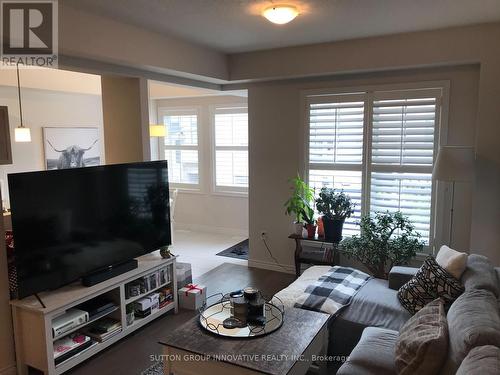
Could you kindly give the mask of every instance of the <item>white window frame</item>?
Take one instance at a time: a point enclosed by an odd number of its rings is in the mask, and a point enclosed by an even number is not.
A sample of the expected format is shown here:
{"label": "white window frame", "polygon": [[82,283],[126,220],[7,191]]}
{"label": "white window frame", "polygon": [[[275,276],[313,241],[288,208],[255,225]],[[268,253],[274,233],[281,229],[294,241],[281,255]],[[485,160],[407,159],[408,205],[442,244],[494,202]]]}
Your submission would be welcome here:
{"label": "white window frame", "polygon": [[[303,147],[303,167],[305,180],[309,182],[309,169],[338,170],[359,170],[360,166],[356,164],[309,164],[309,122],[310,124],[309,113],[310,104],[316,103],[346,100],[356,101],[362,96],[365,103],[364,108],[363,153],[361,168],[362,174],[362,200],[361,215],[370,214],[370,198],[371,184],[371,174],[374,169],[378,172],[385,171],[390,172],[405,171],[403,172],[417,171],[421,173],[430,173],[419,166],[375,166],[371,165],[371,148],[373,101],[378,99],[401,98],[401,93],[410,93],[417,96],[436,96],[436,123],[434,139],[434,161],[436,157],[439,146],[447,144],[448,125],[449,81],[435,81],[428,82],[386,85],[376,85],[361,87],[324,89],[314,90],[305,90],[301,93],[304,142]],[[431,209],[429,243],[422,254],[427,254],[435,251],[435,243],[442,243],[444,229],[441,221],[437,221],[435,217],[443,217],[445,205],[444,203],[445,187],[432,180]]]}
{"label": "white window frame", "polygon": [[164,116],[175,115],[191,115],[195,114],[197,117],[197,145],[165,145],[165,138],[163,137],[159,138],[159,155],[163,160],[167,160],[166,155],[166,150],[188,150],[197,151],[198,161],[198,184],[182,183],[169,181],[170,188],[178,189],[179,191],[190,192],[203,192],[203,183],[201,155],[201,128],[200,124],[201,116],[201,109],[197,106],[176,106],[174,107],[158,107],[158,115],[159,123],[164,124]]}
{"label": "white window frame", "polygon": [[248,187],[224,186],[217,186],[216,152],[217,150],[238,151],[247,151],[247,155],[249,156],[248,152],[249,148],[248,146],[216,146],[215,116],[218,109],[223,109],[229,113],[241,113],[243,108],[245,110],[248,117],[248,104],[233,103],[229,104],[218,104],[210,106],[210,124],[211,122],[210,130],[211,158],[212,180],[211,189],[214,194],[219,195],[248,196]]}

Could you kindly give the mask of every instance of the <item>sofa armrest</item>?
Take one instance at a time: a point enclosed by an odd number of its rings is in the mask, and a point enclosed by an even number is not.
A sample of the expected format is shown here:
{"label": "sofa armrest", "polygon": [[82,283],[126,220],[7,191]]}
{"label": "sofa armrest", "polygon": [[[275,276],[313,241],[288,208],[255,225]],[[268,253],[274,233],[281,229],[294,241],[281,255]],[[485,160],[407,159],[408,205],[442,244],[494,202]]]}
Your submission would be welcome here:
{"label": "sofa armrest", "polygon": [[389,283],[389,289],[397,290],[403,285],[407,282],[415,275],[419,268],[400,266],[395,266],[390,270],[388,279]]}

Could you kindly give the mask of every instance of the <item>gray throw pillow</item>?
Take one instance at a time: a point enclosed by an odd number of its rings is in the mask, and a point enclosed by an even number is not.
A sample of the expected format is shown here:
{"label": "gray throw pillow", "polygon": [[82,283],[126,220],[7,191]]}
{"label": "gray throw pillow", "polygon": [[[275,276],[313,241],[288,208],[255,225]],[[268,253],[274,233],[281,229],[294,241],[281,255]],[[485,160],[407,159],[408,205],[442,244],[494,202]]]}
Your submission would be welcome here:
{"label": "gray throw pillow", "polygon": [[443,374],[454,374],[464,359],[472,349],[479,346],[490,345],[500,347],[500,317],[497,299],[491,292],[484,290],[471,290],[464,293],[454,302],[448,312],[447,317],[449,328],[449,350],[447,362],[443,370]]}
{"label": "gray throw pillow", "polygon": [[406,322],[401,329],[395,348],[395,364],[399,375],[422,374],[432,375],[438,373],[442,366],[446,358],[448,345],[448,327],[445,313],[444,302],[439,298],[429,303]]}
{"label": "gray throw pillow", "polygon": [[497,298],[500,296],[499,283],[495,269],[487,257],[475,254],[470,254],[467,260],[467,266],[465,271],[462,276],[461,280],[466,290],[484,289],[492,292]]}
{"label": "gray throw pillow", "polygon": [[482,346],[473,348],[465,358],[457,371],[456,375],[498,375],[500,372],[500,348],[492,345]]}
{"label": "gray throw pillow", "polygon": [[397,295],[400,302],[411,314],[414,314],[425,306],[425,305],[439,297],[448,305],[452,303],[455,299],[463,293],[464,288],[460,282],[437,263],[433,257],[429,256],[413,278],[401,287],[398,291]]}

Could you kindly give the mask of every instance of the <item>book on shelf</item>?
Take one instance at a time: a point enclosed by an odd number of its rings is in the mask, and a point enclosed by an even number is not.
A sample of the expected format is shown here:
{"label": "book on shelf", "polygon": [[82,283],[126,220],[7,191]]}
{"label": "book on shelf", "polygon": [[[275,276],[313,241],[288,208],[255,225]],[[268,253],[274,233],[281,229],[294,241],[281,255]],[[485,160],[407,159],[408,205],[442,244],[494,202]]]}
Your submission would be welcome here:
{"label": "book on shelf", "polygon": [[120,326],[106,333],[98,333],[93,331],[89,328],[83,330],[84,333],[89,336],[93,339],[99,342],[103,342],[109,339],[122,331],[122,330],[121,326]]}
{"label": "book on shelf", "polygon": [[99,320],[91,324],[90,327],[91,328],[97,333],[107,333],[117,328],[117,327],[121,328],[121,322],[118,320],[111,317],[106,317],[104,318]]}
{"label": "book on shelf", "polygon": [[54,359],[56,365],[57,365],[79,354],[84,350],[96,343],[91,340],[91,337],[88,336],[79,332],[76,332],[57,340],[53,343]]}
{"label": "book on shelf", "polygon": [[121,322],[118,320],[110,317],[106,317],[99,320],[84,328],[82,332],[94,339],[100,342],[106,341],[108,339],[118,333],[122,331]]}

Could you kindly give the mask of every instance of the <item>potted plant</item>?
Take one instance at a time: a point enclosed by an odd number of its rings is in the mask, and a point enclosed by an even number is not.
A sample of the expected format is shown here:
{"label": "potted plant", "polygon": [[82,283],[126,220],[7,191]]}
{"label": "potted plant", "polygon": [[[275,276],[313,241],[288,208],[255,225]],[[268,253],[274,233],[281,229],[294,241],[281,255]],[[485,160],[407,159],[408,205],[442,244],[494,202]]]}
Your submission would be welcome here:
{"label": "potted plant", "polygon": [[345,219],[350,217],[354,211],[355,204],[352,202],[350,197],[341,190],[340,192],[336,192],[336,190],[332,188],[323,187],[320,192],[318,197],[316,200],[316,207],[319,213],[323,215],[322,220],[324,228],[325,238],[336,242],[340,242],[342,238],[342,230]]}
{"label": "potted plant", "polygon": [[304,226],[306,229],[308,238],[315,238],[316,228],[314,216],[314,209],[309,206],[308,206],[303,209],[302,216],[302,218],[305,222]]}
{"label": "potted plant", "polygon": [[394,213],[376,213],[374,219],[367,214],[361,218],[360,224],[361,234],[353,236],[342,241],[340,248],[341,252],[349,258],[357,260],[364,264],[369,271],[376,277],[381,278],[387,278],[387,270],[389,270],[395,265],[404,265],[420,251],[423,249],[424,242],[420,240],[420,234],[416,232],[414,227],[408,218],[398,211]]}
{"label": "potted plant", "polygon": [[313,211],[310,203],[314,201],[314,190],[308,186],[308,184],[298,176],[290,180],[292,184],[292,196],[285,202],[286,214],[295,216],[295,234],[300,235],[302,234],[302,230],[306,219],[304,216]]}
{"label": "potted plant", "polygon": [[135,320],[134,307],[132,303],[127,305],[126,306],[126,321],[128,326],[132,324],[133,324],[134,320]]}

